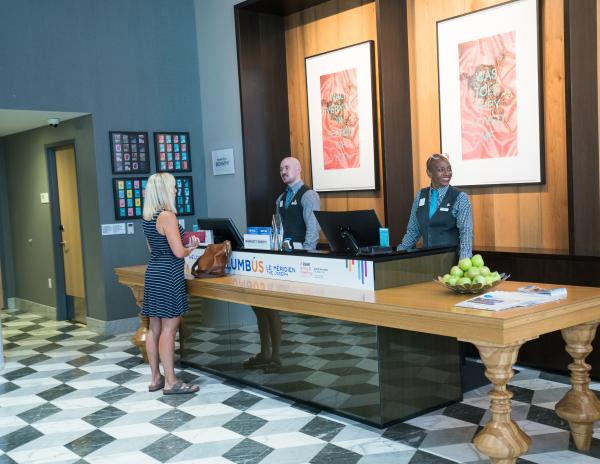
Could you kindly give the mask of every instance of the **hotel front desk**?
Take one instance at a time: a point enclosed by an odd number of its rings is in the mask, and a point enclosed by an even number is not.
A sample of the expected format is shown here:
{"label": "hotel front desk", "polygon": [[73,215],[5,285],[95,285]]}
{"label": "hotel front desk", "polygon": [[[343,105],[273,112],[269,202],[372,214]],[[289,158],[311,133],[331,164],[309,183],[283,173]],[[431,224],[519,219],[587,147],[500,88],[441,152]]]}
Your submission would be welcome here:
{"label": "hotel front desk", "polygon": [[[567,299],[534,307],[495,312],[457,308],[455,304],[465,299],[432,282],[432,278],[448,270],[457,259],[453,250],[441,249],[359,259],[320,256],[320,259],[342,259],[348,273],[362,277],[361,285],[373,285],[373,290],[291,281],[291,275],[264,278],[235,274],[217,278],[188,280],[188,291],[191,296],[278,310],[282,321],[281,368],[275,372],[243,368],[243,362],[260,351],[259,333],[251,309],[232,304],[202,305],[202,310],[191,310],[185,318],[187,331],[181,361],[279,394],[330,409],[345,415],[380,426],[411,417],[462,399],[459,347],[458,340],[474,343],[486,368],[485,374],[491,382],[491,420],[473,440],[477,448],[497,463],[511,463],[528,449],[531,440],[510,418],[512,394],[506,388],[521,345],[545,333],[561,330],[573,362],[570,366],[573,388],[556,407],[558,415],[569,422],[576,446],[580,449],[589,449],[594,421],[600,418],[600,403],[589,389],[589,366],[585,364],[600,316],[600,288],[568,287]],[[119,282],[132,288],[137,304],[142,303],[145,265],[116,269]],[[285,269],[299,272],[303,265],[307,278],[308,254],[285,255],[298,261],[298,266],[283,265]],[[267,263],[281,255],[258,252],[249,254]],[[499,286],[501,290],[513,291],[525,283],[506,281]],[[317,263],[318,274],[325,275],[324,267]],[[144,335],[141,328],[137,338]]]}

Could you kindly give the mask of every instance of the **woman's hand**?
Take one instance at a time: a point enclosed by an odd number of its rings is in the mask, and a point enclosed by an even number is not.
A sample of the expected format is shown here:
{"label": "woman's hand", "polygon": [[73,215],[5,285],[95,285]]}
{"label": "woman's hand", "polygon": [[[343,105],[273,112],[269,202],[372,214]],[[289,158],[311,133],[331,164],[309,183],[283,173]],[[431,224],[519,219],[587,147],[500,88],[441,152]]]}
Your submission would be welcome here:
{"label": "woman's hand", "polygon": [[188,248],[193,249],[197,248],[200,244],[200,242],[199,238],[195,236],[191,236],[189,241],[186,246]]}

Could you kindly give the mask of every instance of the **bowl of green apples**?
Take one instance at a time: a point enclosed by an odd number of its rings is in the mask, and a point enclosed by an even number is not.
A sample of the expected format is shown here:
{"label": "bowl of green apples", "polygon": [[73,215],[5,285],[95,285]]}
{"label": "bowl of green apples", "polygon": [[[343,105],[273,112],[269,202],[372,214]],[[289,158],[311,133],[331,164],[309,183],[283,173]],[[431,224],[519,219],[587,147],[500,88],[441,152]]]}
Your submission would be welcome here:
{"label": "bowl of green apples", "polygon": [[448,273],[433,280],[452,291],[461,294],[476,294],[486,292],[509,278],[511,275],[490,270],[485,264],[483,258],[479,253],[469,258],[463,258],[454,266],[450,269]]}

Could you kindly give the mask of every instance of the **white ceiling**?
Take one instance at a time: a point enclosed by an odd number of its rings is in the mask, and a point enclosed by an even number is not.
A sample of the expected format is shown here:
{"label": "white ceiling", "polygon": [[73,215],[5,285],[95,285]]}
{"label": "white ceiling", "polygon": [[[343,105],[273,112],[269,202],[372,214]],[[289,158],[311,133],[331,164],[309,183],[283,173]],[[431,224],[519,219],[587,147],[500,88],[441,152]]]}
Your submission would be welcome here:
{"label": "white ceiling", "polygon": [[88,113],[45,111],[11,110],[0,109],[0,137],[17,133],[36,128],[48,126],[48,118],[58,118],[62,121],[68,120],[88,114]]}

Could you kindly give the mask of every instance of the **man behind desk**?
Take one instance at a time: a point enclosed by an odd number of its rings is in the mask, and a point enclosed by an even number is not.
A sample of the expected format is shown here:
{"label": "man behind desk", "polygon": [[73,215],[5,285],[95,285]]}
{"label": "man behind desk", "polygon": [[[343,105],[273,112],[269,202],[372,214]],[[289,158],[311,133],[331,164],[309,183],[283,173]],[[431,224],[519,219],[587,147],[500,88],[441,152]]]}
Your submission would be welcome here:
{"label": "man behind desk", "polygon": [[[320,228],[313,212],[320,210],[320,199],[318,194],[304,184],[301,178],[301,166],[297,158],[287,157],[280,162],[280,175],[282,180],[287,186],[286,190],[276,198],[275,210],[282,218],[284,237],[289,238],[294,242],[302,243],[304,250],[314,250],[318,241]],[[261,347],[261,352],[242,363],[245,369],[261,369],[266,373],[280,372],[281,366],[280,350],[282,334],[282,328],[280,316],[278,311],[253,306],[252,308],[256,315]]]}
{"label": "man behind desk", "polygon": [[449,185],[452,177],[452,169],[446,154],[435,154],[430,156],[426,163],[427,175],[431,180],[431,186],[420,190],[417,194],[413,203],[406,233],[397,249],[402,250],[407,250],[414,247],[418,239],[423,236],[423,247],[456,246],[459,259],[472,257],[472,248],[473,230],[471,205],[467,194]]}
{"label": "man behind desk", "polygon": [[303,249],[314,250],[319,238],[319,226],[313,211],[320,211],[320,199],[318,193],[306,186],[301,179],[301,165],[297,158],[287,157],[280,162],[280,177],[287,187],[285,191],[276,198],[275,211],[282,217],[284,237],[303,244]]}

